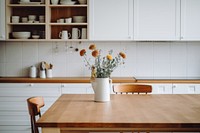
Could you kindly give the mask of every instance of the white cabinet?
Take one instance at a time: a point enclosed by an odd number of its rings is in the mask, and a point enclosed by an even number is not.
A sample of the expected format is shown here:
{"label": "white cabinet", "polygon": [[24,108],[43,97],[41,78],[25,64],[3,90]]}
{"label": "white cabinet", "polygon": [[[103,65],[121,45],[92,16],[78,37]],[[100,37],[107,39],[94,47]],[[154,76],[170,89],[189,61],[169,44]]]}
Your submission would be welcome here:
{"label": "white cabinet", "polygon": [[152,86],[152,94],[172,94],[173,93],[172,88],[172,84],[151,84]]}
{"label": "white cabinet", "polygon": [[173,94],[200,94],[200,85],[198,84],[173,84]]}
{"label": "white cabinet", "polygon": [[5,0],[0,0],[0,40],[5,40]]}
{"label": "white cabinet", "polygon": [[133,0],[90,0],[90,27],[90,39],[93,40],[129,40],[133,39]]}
{"label": "white cabinet", "polygon": [[61,94],[60,88],[60,84],[36,84],[16,83],[18,84],[12,83],[1,83],[0,86],[0,132],[3,133],[30,133],[31,131],[30,122],[30,118],[28,112],[27,101],[26,103],[27,98],[34,96],[42,96],[44,97],[45,105],[41,110],[42,114],[54,103]]}
{"label": "white cabinet", "polygon": [[176,40],[180,39],[180,0],[135,0],[134,3],[134,40]]}
{"label": "white cabinet", "polygon": [[93,92],[91,85],[92,84],[84,83],[86,84],[79,83],[81,84],[62,84],[61,87],[62,85],[61,93],[64,94],[92,94]]}
{"label": "white cabinet", "polygon": [[198,0],[181,0],[181,39],[184,40],[200,40],[200,1]]}

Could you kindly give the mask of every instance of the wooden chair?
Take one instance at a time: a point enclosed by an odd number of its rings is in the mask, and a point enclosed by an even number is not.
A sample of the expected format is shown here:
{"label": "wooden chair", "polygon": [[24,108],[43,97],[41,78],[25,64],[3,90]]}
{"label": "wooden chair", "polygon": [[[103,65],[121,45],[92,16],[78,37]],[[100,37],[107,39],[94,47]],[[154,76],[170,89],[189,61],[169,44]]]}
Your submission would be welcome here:
{"label": "wooden chair", "polygon": [[[153,92],[152,91],[152,86],[150,85],[146,85],[130,84],[121,84],[119,85],[113,85],[113,92],[117,94],[131,94],[129,93],[133,94],[135,93],[139,94],[141,93],[145,94]],[[145,133],[149,133],[148,131]],[[121,132],[119,133],[123,133],[125,132]]]}
{"label": "wooden chair", "polygon": [[113,88],[113,92],[117,94],[129,94],[132,93],[130,94],[138,93],[136,94],[145,93],[143,94],[151,93],[152,91],[152,87],[151,85],[147,85],[131,84],[122,84],[118,85],[114,85]]}
{"label": "wooden chair", "polygon": [[39,131],[35,124],[36,122],[36,116],[40,115],[38,116],[41,117],[41,115],[40,108],[44,106],[44,101],[43,97],[30,97],[32,98],[28,98],[27,101],[29,113],[31,122],[31,129],[32,133],[39,133]]}

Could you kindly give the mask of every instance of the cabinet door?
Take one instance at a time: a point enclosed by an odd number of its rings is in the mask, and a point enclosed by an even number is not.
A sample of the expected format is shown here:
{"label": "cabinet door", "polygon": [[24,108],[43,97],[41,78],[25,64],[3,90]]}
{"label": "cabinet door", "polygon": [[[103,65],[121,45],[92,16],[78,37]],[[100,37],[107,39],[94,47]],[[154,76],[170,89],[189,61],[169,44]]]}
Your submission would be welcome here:
{"label": "cabinet door", "polygon": [[151,84],[153,89],[152,90],[152,94],[172,94],[172,84]]}
{"label": "cabinet door", "polygon": [[133,0],[91,0],[90,3],[90,39],[93,40],[131,40],[133,36]]}
{"label": "cabinet door", "polygon": [[27,101],[26,103],[27,98],[34,96],[43,96],[44,98],[45,106],[41,109],[42,115],[55,101],[60,95],[60,84],[38,84],[14,83],[1,83],[0,86],[0,132],[6,132],[13,133],[17,131],[17,133],[19,132],[23,133],[28,132],[30,133],[31,129],[30,122],[30,118],[28,112]]}
{"label": "cabinet door", "polygon": [[88,89],[92,86],[89,84],[62,84],[62,94],[87,94],[89,90]]}
{"label": "cabinet door", "polygon": [[180,39],[180,0],[135,0],[134,3],[134,40],[176,40]]}
{"label": "cabinet door", "polygon": [[195,94],[196,92],[195,91],[197,88],[198,87],[194,84],[173,84],[173,94]]}
{"label": "cabinet door", "polygon": [[1,0],[0,3],[0,19],[1,17],[0,24],[0,40],[5,40],[5,0]]}
{"label": "cabinet door", "polygon": [[200,40],[200,24],[200,1],[198,0],[181,0],[181,39],[184,40]]}

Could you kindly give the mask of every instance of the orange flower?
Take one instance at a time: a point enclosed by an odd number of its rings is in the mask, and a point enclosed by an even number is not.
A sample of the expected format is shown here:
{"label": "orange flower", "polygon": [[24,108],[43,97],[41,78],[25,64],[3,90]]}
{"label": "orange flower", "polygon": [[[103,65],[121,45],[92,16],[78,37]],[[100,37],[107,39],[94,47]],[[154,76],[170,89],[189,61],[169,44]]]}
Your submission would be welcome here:
{"label": "orange flower", "polygon": [[83,48],[80,52],[80,56],[84,56],[86,52],[85,48],[84,50]]}
{"label": "orange flower", "polygon": [[95,50],[96,49],[96,45],[95,44],[91,44],[89,47],[90,50]]}
{"label": "orange flower", "polygon": [[121,57],[125,59],[126,58],[126,54],[122,52],[119,53],[119,54]]}
{"label": "orange flower", "polygon": [[112,55],[109,54],[106,56],[108,60],[112,60]]}
{"label": "orange flower", "polygon": [[99,51],[98,50],[94,50],[92,53],[92,56],[96,58],[98,55],[99,57]]}

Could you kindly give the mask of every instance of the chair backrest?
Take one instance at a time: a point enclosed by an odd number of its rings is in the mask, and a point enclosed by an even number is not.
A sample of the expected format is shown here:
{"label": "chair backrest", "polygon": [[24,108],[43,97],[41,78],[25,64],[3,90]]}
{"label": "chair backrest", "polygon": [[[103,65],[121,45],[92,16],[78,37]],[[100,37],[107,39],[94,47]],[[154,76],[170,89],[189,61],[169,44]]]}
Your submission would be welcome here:
{"label": "chair backrest", "polygon": [[136,93],[138,94],[143,93],[148,94],[146,93],[151,93],[152,91],[152,87],[151,85],[147,85],[133,84],[121,84],[119,85],[114,85],[113,88],[113,92],[117,94],[125,94],[123,93],[127,94],[131,93],[132,94]]}
{"label": "chair backrest", "polygon": [[36,116],[40,115],[38,116],[41,117],[41,115],[40,108],[44,106],[44,101],[43,97],[32,97],[27,99],[28,109],[31,121],[31,127],[32,133],[39,133],[38,129],[35,124],[36,122]]}

